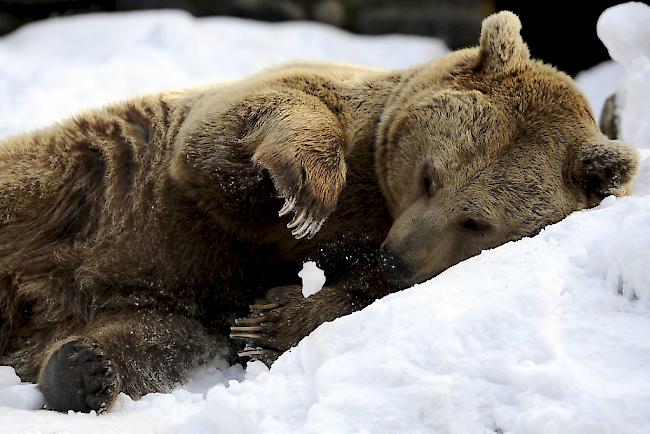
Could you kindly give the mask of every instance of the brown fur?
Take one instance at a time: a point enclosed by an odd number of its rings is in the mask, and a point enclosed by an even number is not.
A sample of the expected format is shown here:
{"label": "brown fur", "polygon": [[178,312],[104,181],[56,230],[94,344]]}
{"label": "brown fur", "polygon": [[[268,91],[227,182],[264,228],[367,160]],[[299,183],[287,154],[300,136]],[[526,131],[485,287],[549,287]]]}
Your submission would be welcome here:
{"label": "brown fur", "polygon": [[[188,369],[219,353],[234,358],[236,349],[227,334],[250,345],[243,353],[269,361],[324,322],[359,309],[378,297],[431,276],[480,251],[534,233],[574,211],[595,204],[608,193],[623,194],[636,168],[637,157],[631,147],[605,139],[598,131],[586,101],[567,76],[531,58],[519,34],[519,19],[507,12],[486,19],[479,48],[462,50],[417,68],[388,72],[341,65],[298,64],[272,70],[239,82],[136,99],[82,115],[52,127],[6,140],[0,147],[0,363],[13,365],[23,380],[36,381],[50,359],[65,344],[78,341],[92,360],[109,361],[113,373],[88,401],[86,410],[108,407],[118,390],[136,396],[166,389],[184,378]],[[328,286],[307,300],[300,296],[296,274],[306,258],[316,258],[328,275]],[[316,236],[296,240],[285,226],[295,216],[302,233]],[[284,198],[296,201],[294,216],[277,217]]]}

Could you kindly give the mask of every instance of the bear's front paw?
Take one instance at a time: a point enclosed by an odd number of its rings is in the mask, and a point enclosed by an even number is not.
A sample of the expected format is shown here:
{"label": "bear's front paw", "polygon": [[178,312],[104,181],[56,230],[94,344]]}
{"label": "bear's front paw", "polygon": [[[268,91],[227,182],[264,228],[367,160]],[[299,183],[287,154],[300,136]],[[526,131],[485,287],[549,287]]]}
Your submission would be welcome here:
{"label": "bear's front paw", "polygon": [[293,213],[293,218],[287,225],[295,239],[300,239],[306,236],[310,239],[320,230],[326,219],[335,209],[340,194],[345,184],[345,166],[342,156],[337,154],[331,156],[324,153],[320,154],[314,150],[297,147],[284,149],[280,152],[272,152],[271,147],[258,149],[252,160],[263,167],[269,172],[275,188],[280,197],[285,199],[284,205],[279,212],[280,217]]}
{"label": "bear's front paw", "polygon": [[250,306],[252,312],[248,317],[235,320],[235,326],[231,327],[230,338],[246,342],[246,347],[238,353],[240,357],[249,357],[255,360],[259,360],[270,366],[280,354],[293,346],[308,333],[304,334],[303,323],[296,314],[301,303],[305,300],[302,294],[300,286],[287,286],[274,288],[267,293],[266,298]]}
{"label": "bear's front paw", "polygon": [[52,354],[43,370],[40,381],[40,388],[45,397],[46,408],[58,411],[66,411],[89,412],[93,410],[99,413],[107,409],[114,401],[119,391],[119,379],[110,359],[106,358],[98,344],[90,339],[81,338],[65,343]]}

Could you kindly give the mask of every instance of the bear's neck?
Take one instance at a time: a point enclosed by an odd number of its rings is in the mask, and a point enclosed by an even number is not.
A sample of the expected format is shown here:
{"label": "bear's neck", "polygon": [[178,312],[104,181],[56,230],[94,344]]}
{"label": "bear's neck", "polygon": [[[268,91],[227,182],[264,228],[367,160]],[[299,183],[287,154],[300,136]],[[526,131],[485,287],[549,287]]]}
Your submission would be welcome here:
{"label": "bear's neck", "polygon": [[362,181],[377,185],[377,176],[375,172],[375,160],[377,137],[379,126],[386,112],[386,108],[390,105],[410,72],[406,71],[393,71],[382,74],[376,74],[344,89],[341,100],[344,107],[340,114],[339,119],[347,135],[346,161],[348,165],[348,169],[352,169],[351,165],[362,165],[366,168],[371,168],[371,171],[363,170],[369,178]]}
{"label": "bear's neck", "polygon": [[337,209],[330,219],[335,227],[339,228],[339,232],[358,234],[359,222],[373,222],[365,228],[363,236],[366,241],[377,246],[384,240],[392,224],[392,220],[386,205],[386,201],[380,189],[379,178],[382,174],[377,173],[375,164],[377,135],[379,126],[386,108],[390,104],[396,88],[402,81],[401,75],[392,72],[384,75],[374,74],[371,80],[367,79],[344,88],[339,95],[340,110],[338,114],[340,122],[346,134],[347,141],[345,145],[346,177],[346,186],[341,195]]}

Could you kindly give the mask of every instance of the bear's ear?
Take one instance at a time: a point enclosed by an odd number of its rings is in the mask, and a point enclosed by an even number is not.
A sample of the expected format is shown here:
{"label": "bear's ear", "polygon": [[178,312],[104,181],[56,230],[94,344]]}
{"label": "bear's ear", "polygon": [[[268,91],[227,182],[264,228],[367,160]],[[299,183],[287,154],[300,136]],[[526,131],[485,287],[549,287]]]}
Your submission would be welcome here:
{"label": "bear's ear", "polygon": [[497,74],[507,72],[517,68],[527,61],[530,57],[528,48],[520,35],[521,23],[518,17],[514,13],[507,11],[503,11],[486,17],[483,22],[480,39],[480,50],[478,67],[485,72]]}
{"label": "bear's ear", "polygon": [[575,180],[585,191],[591,205],[595,205],[604,197],[611,194],[619,196],[627,194],[630,182],[638,170],[639,162],[639,155],[637,150],[632,146],[616,140],[611,140],[604,138],[583,144],[578,150],[573,167],[573,175]]}

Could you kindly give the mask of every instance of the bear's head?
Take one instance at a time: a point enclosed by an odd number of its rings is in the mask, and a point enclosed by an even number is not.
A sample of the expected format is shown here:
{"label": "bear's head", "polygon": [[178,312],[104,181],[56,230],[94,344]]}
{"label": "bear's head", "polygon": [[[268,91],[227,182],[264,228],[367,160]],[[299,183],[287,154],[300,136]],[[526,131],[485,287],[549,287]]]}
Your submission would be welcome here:
{"label": "bear's head", "polygon": [[519,33],[521,25],[517,16],[509,12],[501,12],[487,18],[483,23],[479,47],[454,52],[440,59],[409,71],[390,99],[379,126],[376,155],[377,175],[394,223],[382,247],[384,268],[389,278],[404,286],[426,280],[460,261],[506,242],[535,234],[545,226],[558,221],[574,211],[596,205],[605,195],[624,195],[638,165],[638,155],[632,146],[607,139],[599,130],[587,101],[568,76],[530,57],[529,52]]}

